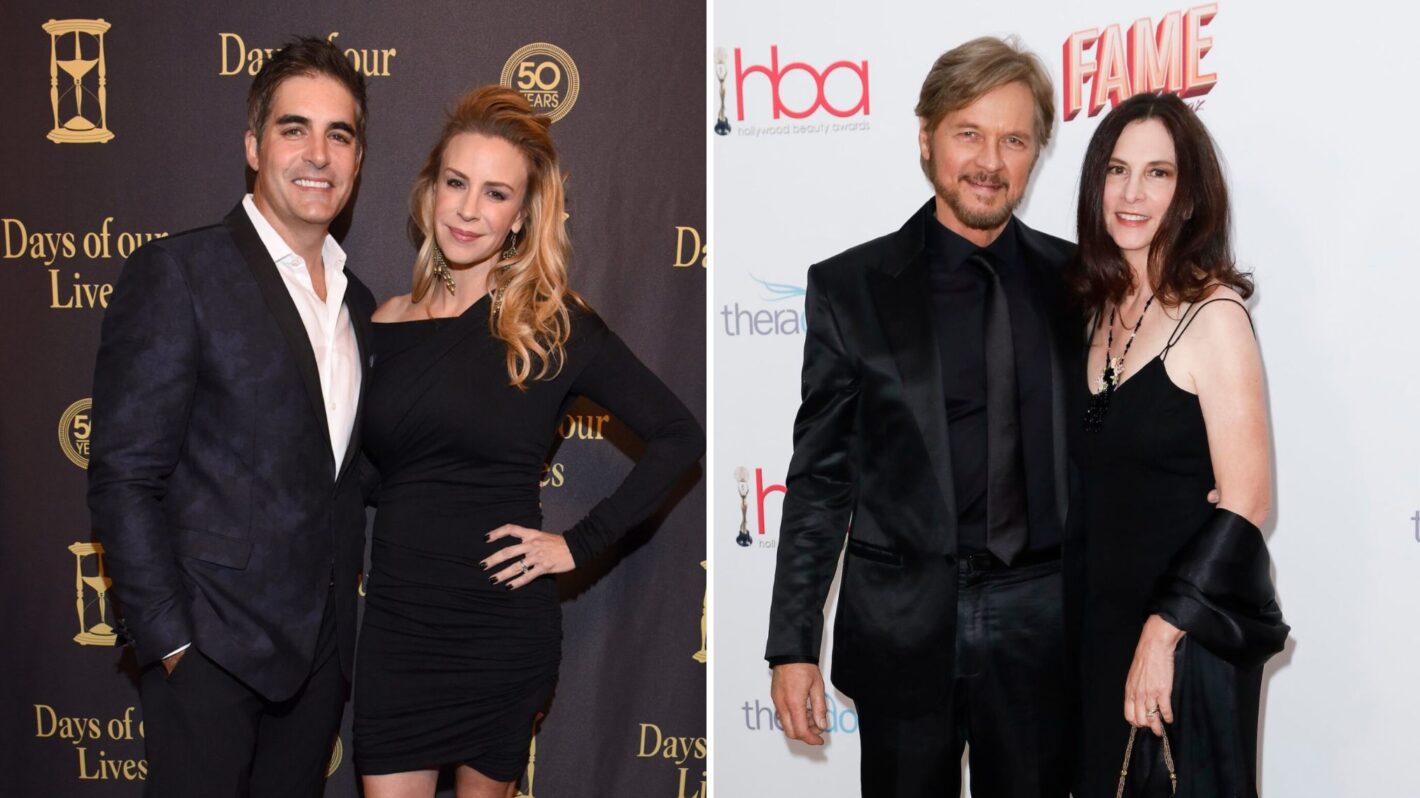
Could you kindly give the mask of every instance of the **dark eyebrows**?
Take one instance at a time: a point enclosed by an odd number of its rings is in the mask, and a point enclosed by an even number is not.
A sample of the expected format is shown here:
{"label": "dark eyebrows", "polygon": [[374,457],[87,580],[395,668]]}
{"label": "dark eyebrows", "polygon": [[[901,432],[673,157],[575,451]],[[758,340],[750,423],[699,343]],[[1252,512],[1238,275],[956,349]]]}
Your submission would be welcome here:
{"label": "dark eyebrows", "polygon": [[[298,114],[284,114],[275,120],[276,126],[292,125],[311,126],[311,119]],[[344,121],[336,121],[329,124],[327,129],[344,132],[353,137],[357,134],[353,125]]]}

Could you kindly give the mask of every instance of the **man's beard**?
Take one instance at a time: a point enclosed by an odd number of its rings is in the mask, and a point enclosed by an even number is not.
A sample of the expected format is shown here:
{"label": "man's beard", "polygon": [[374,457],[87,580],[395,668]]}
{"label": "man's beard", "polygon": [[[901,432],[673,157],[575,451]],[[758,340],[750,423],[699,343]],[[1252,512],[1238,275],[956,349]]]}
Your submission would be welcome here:
{"label": "man's beard", "polygon": [[964,175],[949,184],[943,184],[929,162],[929,173],[936,193],[946,204],[956,218],[968,228],[987,231],[997,229],[1007,222],[1021,201],[1023,195],[1008,200],[1001,208],[984,212],[979,212],[968,206],[963,194],[967,189],[963,188],[962,183],[969,181],[992,186],[998,186],[1009,196],[1009,183],[1000,176],[987,174]]}

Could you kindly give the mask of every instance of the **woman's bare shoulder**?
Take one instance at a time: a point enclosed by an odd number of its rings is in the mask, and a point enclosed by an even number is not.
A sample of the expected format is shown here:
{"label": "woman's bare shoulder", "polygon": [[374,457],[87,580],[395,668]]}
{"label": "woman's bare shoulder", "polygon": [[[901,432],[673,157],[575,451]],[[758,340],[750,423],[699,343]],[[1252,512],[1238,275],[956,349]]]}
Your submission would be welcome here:
{"label": "woman's bare shoulder", "polygon": [[396,322],[407,320],[413,306],[411,295],[405,294],[389,298],[381,303],[373,315],[372,320],[377,323]]}

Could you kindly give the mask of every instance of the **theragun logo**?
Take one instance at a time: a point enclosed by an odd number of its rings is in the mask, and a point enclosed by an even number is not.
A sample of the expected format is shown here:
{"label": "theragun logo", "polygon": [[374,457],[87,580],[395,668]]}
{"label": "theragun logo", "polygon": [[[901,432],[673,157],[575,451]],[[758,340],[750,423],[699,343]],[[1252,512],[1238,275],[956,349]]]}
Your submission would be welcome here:
{"label": "theragun logo", "polygon": [[58,423],[58,441],[61,450],[72,463],[82,469],[87,469],[88,465],[91,428],[89,417],[92,403],[90,397],[72,403],[63,413]]}
{"label": "theragun logo", "polygon": [[[112,26],[103,19],[79,19],[51,20],[41,27],[50,35],[50,51],[49,66],[52,127],[46,138],[56,143],[104,143],[113,139],[114,135],[107,127],[107,63],[103,37]],[[66,78],[61,89],[61,71]],[[70,114],[74,114],[65,121],[60,120]]]}
{"label": "theragun logo", "polygon": [[574,62],[564,50],[550,43],[536,42],[525,46],[514,53],[505,63],[500,79],[500,85],[519,91],[532,106],[555,122],[563,118],[575,104],[580,90],[580,75]]}
{"label": "theragun logo", "polygon": [[[1166,13],[1156,26],[1150,18],[1141,18],[1132,23],[1126,35],[1119,24],[1077,31],[1069,35],[1064,44],[1062,115],[1065,122],[1072,120],[1085,108],[1089,117],[1097,116],[1107,102],[1113,107],[1136,94],[1150,92],[1169,92],[1187,98],[1207,94],[1217,82],[1217,73],[1205,73],[1201,61],[1212,50],[1213,40],[1203,35],[1203,28],[1217,16],[1217,3]],[[1093,50],[1093,60],[1088,60],[1088,50]]]}

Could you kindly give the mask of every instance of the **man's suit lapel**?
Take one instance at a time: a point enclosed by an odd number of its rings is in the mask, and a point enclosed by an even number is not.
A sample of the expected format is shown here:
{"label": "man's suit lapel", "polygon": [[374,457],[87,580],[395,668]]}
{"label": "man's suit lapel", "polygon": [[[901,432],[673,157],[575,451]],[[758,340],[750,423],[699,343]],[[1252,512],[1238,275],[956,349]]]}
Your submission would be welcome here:
{"label": "man's suit lapel", "polygon": [[328,420],[324,408],[324,399],[314,353],[306,329],[274,263],[242,205],[238,205],[224,220],[240,253],[251,271],[273,318],[287,339],[323,437],[330,447]]}
{"label": "man's suit lapel", "polygon": [[[924,236],[923,223],[929,219],[934,205],[930,202],[894,236],[892,252],[867,272],[868,287],[896,366],[903,389],[903,400],[915,419],[943,500],[944,518],[954,522],[957,515],[953,488],[946,408],[937,338],[931,316],[932,310],[926,265],[922,255]],[[946,536],[947,553],[955,553],[955,534]]]}
{"label": "man's suit lapel", "polygon": [[1063,265],[1045,249],[1037,233],[1017,221],[1020,234],[1018,239],[1022,246],[1026,262],[1034,272],[1032,284],[1047,325],[1047,338],[1050,350],[1051,382],[1051,416],[1053,467],[1057,516],[1063,530],[1066,522],[1069,500],[1067,433],[1067,412],[1069,392],[1076,387],[1070,380],[1079,376],[1065,366],[1067,361],[1064,348],[1073,342],[1069,325],[1064,323],[1065,310],[1062,306],[1061,272]]}
{"label": "man's suit lapel", "polygon": [[343,477],[361,447],[360,434],[367,392],[371,377],[372,357],[370,320],[374,312],[374,307],[365,303],[366,291],[355,289],[360,283],[350,271],[346,268],[347,286],[345,303],[356,337],[361,375],[361,379],[352,432],[341,467],[337,472],[337,482]]}

